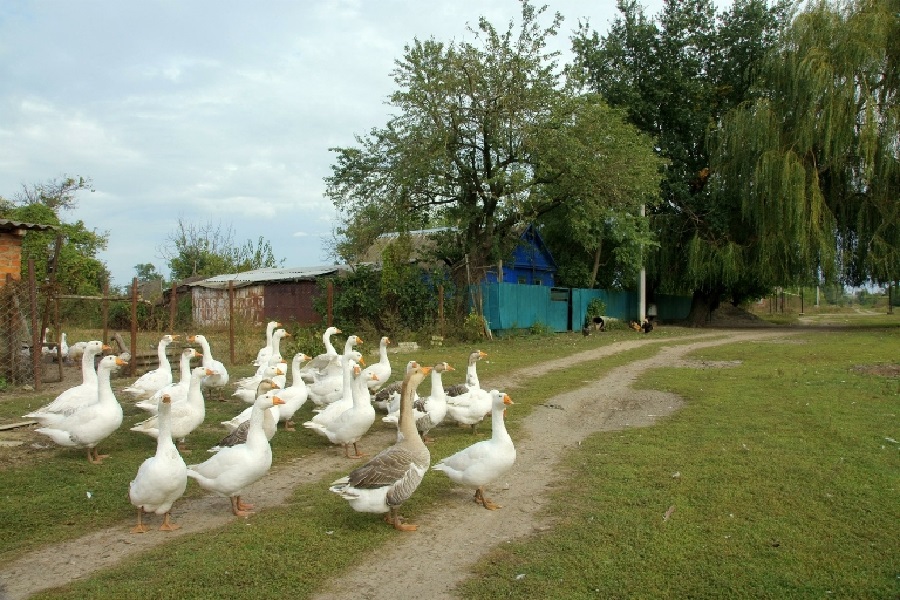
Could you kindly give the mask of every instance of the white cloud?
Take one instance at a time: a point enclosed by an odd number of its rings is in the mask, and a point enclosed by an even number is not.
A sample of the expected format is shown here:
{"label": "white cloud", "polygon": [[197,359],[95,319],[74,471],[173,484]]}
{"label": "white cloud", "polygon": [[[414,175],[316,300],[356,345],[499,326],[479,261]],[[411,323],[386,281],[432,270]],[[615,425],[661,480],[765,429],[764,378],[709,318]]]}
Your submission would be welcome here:
{"label": "white cloud", "polygon": [[[277,255],[293,266],[321,264],[335,221],[335,210],[324,197],[324,181],[334,157],[328,147],[354,144],[354,136],[384,124],[389,113],[385,102],[394,85],[389,74],[412,38],[472,39],[466,28],[484,14],[500,29],[520,10],[518,0],[436,0],[427,7],[411,0],[243,3],[230,4],[228,11],[212,0],[127,2],[100,0],[87,3],[22,0],[0,5],[0,195],[11,196],[22,186],[69,173],[92,178],[97,192],[81,196],[79,210],[69,216],[110,234],[109,250],[103,254],[117,284],[129,283],[137,263],[152,262],[167,271],[157,252],[180,219],[200,223],[211,220],[233,226],[237,240],[269,238]],[[558,41],[564,47],[579,18],[591,14],[595,27],[604,27],[613,14],[612,3],[560,0],[549,5],[568,17]]]}

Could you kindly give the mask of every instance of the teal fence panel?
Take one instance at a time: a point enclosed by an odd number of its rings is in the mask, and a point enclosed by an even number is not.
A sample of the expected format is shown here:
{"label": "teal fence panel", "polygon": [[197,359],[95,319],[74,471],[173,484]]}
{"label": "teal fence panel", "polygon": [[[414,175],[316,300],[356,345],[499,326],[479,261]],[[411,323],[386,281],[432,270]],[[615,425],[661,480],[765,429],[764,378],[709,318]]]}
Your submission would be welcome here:
{"label": "teal fence panel", "polygon": [[480,286],[473,286],[470,289],[470,304],[471,302],[471,297],[480,290],[482,295],[483,309],[483,313],[490,329],[493,330],[501,329],[500,325],[501,321],[500,314],[500,298],[498,286],[489,284]]}
{"label": "teal fence panel", "polygon": [[635,320],[637,315],[637,293],[632,291],[612,291],[593,289],[572,288],[572,329],[579,329],[583,325],[588,306],[593,299],[598,298],[603,301],[606,307],[605,316],[624,321]]}
{"label": "teal fence panel", "polygon": [[662,295],[658,294],[655,299],[654,303],[657,307],[657,314],[656,319],[664,322],[681,321],[686,319],[690,311],[692,300],[692,296]]}
{"label": "teal fence panel", "polygon": [[606,292],[602,290],[592,289],[572,288],[572,329],[579,329],[584,325],[588,306],[593,299],[599,298],[605,302]]}
{"label": "teal fence panel", "polygon": [[[623,321],[636,320],[638,308],[637,292],[572,288],[552,288],[541,286],[504,283],[487,283],[479,286],[483,301],[485,317],[491,329],[497,331],[528,328],[539,323],[559,332],[580,329],[583,324],[589,303],[595,298],[601,299],[606,305],[605,316]],[[690,298],[661,296],[657,300],[658,319],[679,320],[685,318],[690,306]]]}
{"label": "teal fence panel", "polygon": [[548,322],[546,323],[554,332],[564,332],[572,329],[569,322],[569,314],[571,291],[569,288],[551,288],[549,295],[549,301]]}

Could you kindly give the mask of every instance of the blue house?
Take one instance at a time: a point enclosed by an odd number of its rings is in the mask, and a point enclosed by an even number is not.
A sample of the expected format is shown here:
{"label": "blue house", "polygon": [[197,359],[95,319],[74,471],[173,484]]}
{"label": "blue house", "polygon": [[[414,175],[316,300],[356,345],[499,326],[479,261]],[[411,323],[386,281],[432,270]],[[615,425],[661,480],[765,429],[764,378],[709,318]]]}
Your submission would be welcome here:
{"label": "blue house", "polygon": [[[511,263],[501,262],[498,269],[488,271],[484,280],[485,283],[506,283],[530,285],[540,285],[550,287],[555,286],[555,274],[558,269],[554,260],[538,231],[533,225],[528,225],[521,235],[519,243],[513,253]],[[498,279],[498,273],[502,269],[502,276]]]}
{"label": "blue house", "polygon": [[[510,261],[502,261],[488,269],[481,283],[507,283],[527,285],[539,285],[549,287],[555,286],[555,274],[558,269],[557,265],[536,228],[529,224],[523,231]],[[381,235],[369,250],[363,260],[378,265],[381,261],[381,256],[387,246],[398,237],[398,233],[387,233]],[[432,243],[432,235],[446,229],[436,228],[408,232],[413,241],[413,259],[417,259],[420,251]],[[502,270],[502,276],[498,277],[499,270]]]}

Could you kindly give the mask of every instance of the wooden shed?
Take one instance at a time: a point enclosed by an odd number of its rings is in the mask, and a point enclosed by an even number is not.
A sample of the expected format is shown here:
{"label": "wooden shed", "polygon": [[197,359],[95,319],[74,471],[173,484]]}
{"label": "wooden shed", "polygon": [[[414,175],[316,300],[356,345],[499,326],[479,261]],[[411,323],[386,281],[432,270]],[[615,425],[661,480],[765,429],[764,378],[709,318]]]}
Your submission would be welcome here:
{"label": "wooden shed", "polygon": [[[193,323],[198,326],[223,326],[228,324],[230,303],[237,318],[256,324],[262,324],[270,320],[294,321],[301,325],[321,323],[323,317],[314,310],[313,303],[319,292],[316,282],[319,278],[330,276],[350,269],[345,265],[286,268],[267,268],[233,274],[220,275],[215,277],[187,283],[191,296]],[[229,299],[229,289],[233,289],[233,299]]]}

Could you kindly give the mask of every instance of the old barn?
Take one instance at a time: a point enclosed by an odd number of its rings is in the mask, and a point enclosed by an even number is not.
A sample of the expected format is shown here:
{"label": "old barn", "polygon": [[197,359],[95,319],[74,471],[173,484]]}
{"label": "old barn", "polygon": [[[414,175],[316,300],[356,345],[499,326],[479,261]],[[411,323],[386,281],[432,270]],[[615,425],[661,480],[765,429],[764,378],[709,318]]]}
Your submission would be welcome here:
{"label": "old barn", "polygon": [[255,324],[261,324],[270,320],[293,321],[301,325],[321,323],[322,318],[314,309],[314,301],[319,292],[317,285],[318,279],[335,275],[350,268],[345,265],[285,268],[267,268],[233,274],[225,274],[184,284],[190,294],[193,323],[198,326],[226,326],[229,321],[229,314],[232,309],[236,318]]}

